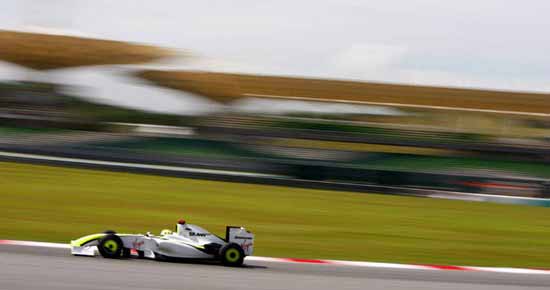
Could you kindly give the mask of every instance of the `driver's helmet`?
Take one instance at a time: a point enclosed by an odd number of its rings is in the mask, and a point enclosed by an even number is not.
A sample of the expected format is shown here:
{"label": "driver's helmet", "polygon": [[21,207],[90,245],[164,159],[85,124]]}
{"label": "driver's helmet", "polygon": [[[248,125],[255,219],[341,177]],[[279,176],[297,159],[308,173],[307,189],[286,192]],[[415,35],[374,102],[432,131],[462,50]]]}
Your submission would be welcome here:
{"label": "driver's helmet", "polygon": [[160,233],[161,236],[167,235],[171,235],[172,233],[172,231],[168,229],[163,229]]}
{"label": "driver's helmet", "polygon": [[179,219],[176,225],[176,229],[175,230],[178,235],[184,235],[184,231],[186,227],[186,221],[183,219]]}

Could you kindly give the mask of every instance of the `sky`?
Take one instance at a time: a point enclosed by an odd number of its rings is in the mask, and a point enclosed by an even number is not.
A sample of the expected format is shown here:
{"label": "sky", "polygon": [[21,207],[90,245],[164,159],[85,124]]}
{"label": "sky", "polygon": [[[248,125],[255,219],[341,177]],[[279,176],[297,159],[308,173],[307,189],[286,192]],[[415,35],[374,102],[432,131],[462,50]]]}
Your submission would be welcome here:
{"label": "sky", "polygon": [[[148,1],[132,0],[48,0],[2,0],[0,12],[0,29],[18,29],[34,26],[54,28],[95,37],[146,43],[179,49],[195,56],[190,59],[178,59],[171,63],[151,64],[160,67],[345,79],[398,83],[529,91],[550,92],[550,39],[547,32],[550,28],[550,0],[472,0],[452,1],[430,0],[305,0],[297,1],[205,0],[197,1],[163,0]],[[52,74],[33,73],[9,64],[0,63],[0,79],[34,78],[61,81],[85,88],[78,91],[84,96],[99,101],[152,110],[185,113],[195,113],[205,109],[208,102],[202,98],[142,84],[126,76],[127,67],[98,67],[60,71]]]}

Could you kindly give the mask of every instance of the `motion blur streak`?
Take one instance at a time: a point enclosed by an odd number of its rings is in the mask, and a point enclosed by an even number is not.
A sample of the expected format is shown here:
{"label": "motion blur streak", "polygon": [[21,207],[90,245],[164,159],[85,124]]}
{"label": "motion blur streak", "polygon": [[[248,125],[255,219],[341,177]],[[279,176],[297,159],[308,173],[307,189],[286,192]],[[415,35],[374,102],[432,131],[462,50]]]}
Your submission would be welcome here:
{"label": "motion blur streak", "polygon": [[[550,39],[548,35],[550,1],[423,1],[311,1],[218,1],[3,0],[0,15],[0,262],[0,289],[330,289],[549,289],[550,259],[550,105]],[[213,228],[211,233],[193,233],[195,238],[242,226],[254,233],[256,244],[217,238],[199,245],[188,245],[176,238],[168,243],[235,266],[243,261],[244,249],[255,249],[248,268],[226,269],[214,265],[165,263],[121,259],[133,250],[151,257],[171,256],[160,251],[163,237],[138,236],[144,241],[157,241],[141,249],[135,235],[120,238],[99,234],[109,229],[120,233],[139,233],[163,229],[180,219]],[[63,243],[94,232],[105,260],[68,257]],[[73,254],[94,253],[87,246]]]}

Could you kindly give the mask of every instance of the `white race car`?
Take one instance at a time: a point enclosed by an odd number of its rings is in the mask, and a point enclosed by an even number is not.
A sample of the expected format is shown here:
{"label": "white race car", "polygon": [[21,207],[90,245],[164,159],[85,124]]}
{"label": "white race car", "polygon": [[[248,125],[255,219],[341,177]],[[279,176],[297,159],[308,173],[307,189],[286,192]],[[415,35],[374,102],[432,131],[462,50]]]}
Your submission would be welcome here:
{"label": "white race car", "polygon": [[148,234],[122,234],[109,231],[104,233],[88,235],[75,240],[71,241],[71,254],[82,256],[95,256],[99,254],[106,258],[119,258],[130,257],[133,249],[139,257],[161,260],[180,259],[198,259],[217,260],[228,266],[238,266],[242,265],[245,257],[253,254],[254,235],[242,227],[226,226],[226,238],[221,238],[196,225],[188,224],[183,220],[179,220],[176,226],[176,232],[165,229],[157,236]]}

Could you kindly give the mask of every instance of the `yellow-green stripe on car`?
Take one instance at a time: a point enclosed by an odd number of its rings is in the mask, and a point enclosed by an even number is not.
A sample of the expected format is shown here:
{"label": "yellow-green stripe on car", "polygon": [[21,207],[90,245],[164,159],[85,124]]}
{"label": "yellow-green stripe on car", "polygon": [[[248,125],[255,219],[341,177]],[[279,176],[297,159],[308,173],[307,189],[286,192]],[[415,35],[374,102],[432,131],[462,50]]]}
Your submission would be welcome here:
{"label": "yellow-green stripe on car", "polygon": [[85,236],[73,241],[71,241],[71,246],[76,247],[80,247],[90,242],[101,238],[105,236],[107,234],[102,233],[100,234],[93,234]]}
{"label": "yellow-green stripe on car", "polygon": [[[73,241],[71,241],[71,246],[76,247],[80,247],[86,244],[95,240],[101,239],[103,237],[108,234],[103,233],[99,233],[97,234],[93,234],[85,236]],[[131,234],[121,234],[117,233],[116,235],[121,237],[124,236],[133,235]]]}

